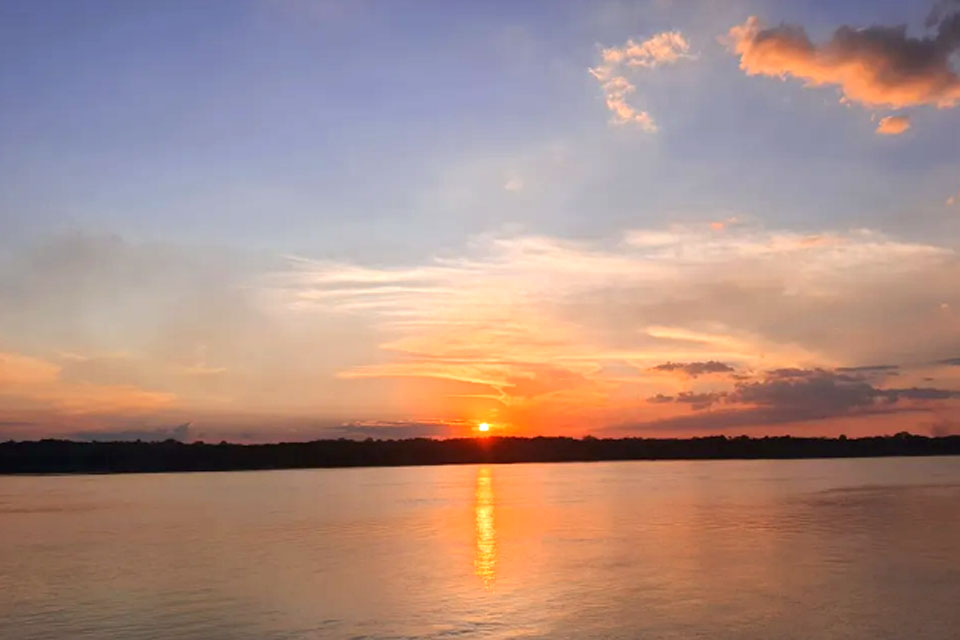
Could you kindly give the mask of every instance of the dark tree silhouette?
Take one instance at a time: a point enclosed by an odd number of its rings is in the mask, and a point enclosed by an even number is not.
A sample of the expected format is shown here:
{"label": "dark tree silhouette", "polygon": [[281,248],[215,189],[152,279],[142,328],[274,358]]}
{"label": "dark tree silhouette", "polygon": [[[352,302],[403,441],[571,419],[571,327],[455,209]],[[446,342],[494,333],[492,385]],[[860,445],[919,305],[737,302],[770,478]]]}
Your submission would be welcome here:
{"label": "dark tree silhouette", "polygon": [[897,456],[960,455],[960,436],[928,437],[901,432],[896,435],[860,438],[734,437],[717,436],[685,439],[615,438],[515,437],[464,438],[440,440],[421,438],[398,440],[351,440],[345,439],[259,445],[183,443],[171,439],[161,442],[80,442],[64,440],[48,440],[0,443],[0,473],[103,473],[244,470],[294,468],[580,461],[701,459],[780,459]]}

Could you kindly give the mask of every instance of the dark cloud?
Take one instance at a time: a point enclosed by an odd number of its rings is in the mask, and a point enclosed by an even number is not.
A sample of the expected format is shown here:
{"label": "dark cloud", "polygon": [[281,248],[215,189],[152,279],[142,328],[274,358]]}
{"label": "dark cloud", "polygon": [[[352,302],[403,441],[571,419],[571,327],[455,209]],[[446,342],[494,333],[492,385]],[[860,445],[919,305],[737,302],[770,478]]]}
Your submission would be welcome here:
{"label": "dark cloud", "polygon": [[924,387],[911,387],[913,388],[891,389],[878,390],[877,395],[888,399],[894,402],[902,398],[920,400],[940,400],[960,397],[960,391],[956,391],[936,388]]}
{"label": "dark cloud", "polygon": [[724,399],[727,394],[720,392],[706,392],[700,393],[688,391],[684,391],[675,396],[669,396],[660,394],[647,398],[647,402],[656,404],[671,403],[680,403],[690,405],[693,410],[703,410]]}
{"label": "dark cloud", "polygon": [[733,372],[734,368],[724,363],[716,361],[707,361],[705,362],[698,362],[680,363],[668,362],[652,367],[652,370],[661,371],[680,371],[692,377],[696,377],[704,374]]}
{"label": "dark cloud", "polygon": [[[822,420],[837,416],[814,408],[765,406],[743,409],[720,409],[638,423],[622,424],[609,427],[608,431],[622,432],[639,431],[719,431],[746,427],[775,426],[783,424]],[[872,409],[859,412],[860,415],[895,412],[899,409]]]}
{"label": "dark cloud", "polygon": [[762,379],[737,382],[733,390],[727,393],[700,393],[684,392],[675,397],[659,395],[648,400],[654,402],[682,402],[690,404],[692,409],[700,411],[722,403],[723,408],[635,424],[610,427],[615,431],[666,429],[687,430],[721,430],[740,427],[761,426],[820,420],[840,417],[915,411],[917,406],[894,406],[902,400],[935,401],[960,398],[960,391],[927,387],[880,389],[860,377],[821,369],[789,368],[769,371]]}
{"label": "dark cloud", "polygon": [[960,4],[960,0],[939,0],[932,7],[924,24],[928,28],[932,28],[936,27],[949,16]]}
{"label": "dark cloud", "polygon": [[950,358],[939,361],[938,364],[953,366],[960,366],[960,356],[955,358]]}
{"label": "dark cloud", "polygon": [[68,438],[89,441],[134,441],[138,440],[151,442],[169,440],[186,441],[190,435],[190,423],[185,423],[174,427],[150,429],[137,429],[106,431],[84,431],[68,434]]}
{"label": "dark cloud", "polygon": [[670,403],[675,401],[675,397],[661,394],[657,393],[654,397],[647,398],[647,402],[652,403]]}
{"label": "dark cloud", "polygon": [[936,437],[941,437],[960,434],[960,422],[945,421],[935,422],[929,425],[930,435]]}
{"label": "dark cloud", "polygon": [[757,382],[738,383],[735,389],[728,398],[730,402],[755,405],[802,408],[829,415],[841,413],[860,407],[868,407],[875,402],[877,390],[866,382],[818,369],[804,371],[792,369],[788,375],[777,375],[777,371],[770,378]]}
{"label": "dark cloud", "polygon": [[828,42],[820,44],[813,43],[802,26],[783,24],[765,29],[754,16],[729,31],[730,48],[740,57],[740,66],[748,75],[791,76],[804,80],[811,86],[834,85],[840,88],[846,99],[872,107],[902,107],[928,105],[944,108],[954,106],[960,99],[960,80],[950,59],[960,46],[960,15],[955,11],[958,2],[939,3],[928,18],[927,25],[934,32],[923,38],[909,37],[905,26],[838,27]]}
{"label": "dark cloud", "polygon": [[812,370],[797,368],[781,368],[768,371],[766,375],[769,378],[805,378],[809,376]]}
{"label": "dark cloud", "polygon": [[863,365],[865,366],[843,367],[839,367],[833,370],[840,373],[864,373],[868,374],[873,373],[885,373],[897,371],[900,369],[899,365]]}
{"label": "dark cloud", "polygon": [[790,376],[774,375],[762,381],[737,384],[735,391],[727,396],[727,400],[735,403],[789,407],[809,408],[830,415],[842,414],[860,408],[873,406],[879,402],[895,403],[901,399],[920,400],[940,400],[960,397],[960,391],[927,387],[896,388],[884,389],[875,387],[861,378],[817,369],[813,370],[791,370]]}
{"label": "dark cloud", "polygon": [[707,392],[705,393],[681,392],[677,397],[675,401],[679,403],[685,403],[691,405],[692,410],[700,410],[708,408],[715,403],[723,399],[726,394],[722,393]]}

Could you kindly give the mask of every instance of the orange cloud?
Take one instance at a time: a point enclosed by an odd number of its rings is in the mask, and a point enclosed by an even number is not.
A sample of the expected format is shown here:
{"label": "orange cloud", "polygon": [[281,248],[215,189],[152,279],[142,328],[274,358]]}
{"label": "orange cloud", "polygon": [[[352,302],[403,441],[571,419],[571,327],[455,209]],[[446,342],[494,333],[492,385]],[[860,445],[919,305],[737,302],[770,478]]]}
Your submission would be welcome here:
{"label": "orange cloud", "polygon": [[924,105],[946,108],[955,106],[960,98],[960,78],[952,67],[951,57],[960,47],[960,18],[955,14],[940,19],[936,35],[924,39],[907,36],[905,26],[891,27],[876,26],[860,29],[844,26],[838,28],[828,42],[818,45],[811,41],[802,26],[787,25],[765,28],[755,16],[730,29],[728,44],[740,58],[740,67],[749,75],[763,75],[784,78],[791,76],[806,81],[809,86],[833,85],[839,87],[845,99],[871,107],[899,108]]}
{"label": "orange cloud", "polygon": [[598,66],[588,70],[601,83],[607,108],[613,113],[612,123],[617,124],[633,124],[648,132],[657,132],[657,127],[651,115],[647,112],[636,108],[628,102],[628,97],[636,91],[636,86],[623,75],[623,67],[651,69],[664,64],[671,64],[680,60],[694,57],[689,54],[689,43],[679,31],[660,33],[639,44],[630,38],[622,47],[604,48],[601,53],[602,63]]}
{"label": "orange cloud", "polygon": [[12,353],[0,353],[0,384],[5,387],[12,386],[46,384],[56,381],[60,371],[58,366],[39,359]]}
{"label": "orange cloud", "polygon": [[876,129],[876,133],[882,135],[899,135],[908,130],[911,126],[910,119],[906,116],[887,116],[880,120]]}
{"label": "orange cloud", "polygon": [[106,385],[67,381],[61,378],[61,366],[40,359],[13,353],[0,353],[0,383],[3,387],[8,407],[22,407],[51,409],[69,414],[106,413],[152,410],[170,405],[175,398],[172,394],[144,390],[130,384]]}
{"label": "orange cloud", "polygon": [[111,385],[75,384],[54,389],[38,394],[38,397],[45,399],[68,413],[92,413],[97,414],[150,411],[170,406],[175,398],[173,394],[143,390],[131,385]]}
{"label": "orange cloud", "polygon": [[710,222],[709,226],[713,230],[718,232],[723,231],[733,225],[740,224],[740,219],[735,216],[722,220],[717,220]]}
{"label": "orange cloud", "polygon": [[[365,384],[386,378],[427,415],[482,416],[531,432],[536,424],[552,432],[621,420],[626,416],[688,412],[693,402],[665,406],[641,401],[658,393],[689,400],[724,391],[732,367],[738,375],[775,367],[837,366],[836,358],[880,360],[876,345],[896,346],[883,322],[876,322],[878,290],[893,308],[923,309],[920,300],[904,305],[904,297],[926,296],[916,282],[938,303],[956,289],[949,274],[960,275],[953,252],[933,246],[897,242],[871,232],[808,234],[764,231],[738,224],[719,234],[703,224],[659,230],[639,230],[626,234],[619,242],[594,245],[534,236],[488,239],[474,243],[468,256],[442,258],[413,268],[379,269],[304,260],[271,279],[288,294],[287,304],[303,313],[341,313],[372,324],[383,335],[380,356],[340,369],[339,378]],[[943,334],[919,333],[902,336],[916,353],[923,349],[922,339],[953,340],[949,331]],[[662,371],[682,369],[685,375],[664,375]],[[915,326],[929,326],[926,318],[917,316]],[[830,331],[808,330],[829,322]],[[712,370],[726,375],[688,375]]]}
{"label": "orange cloud", "polygon": [[[25,430],[87,429],[129,424],[129,418],[205,421],[204,414],[234,428],[243,421],[265,423],[313,416],[336,421],[361,419],[493,423],[501,433],[580,433],[613,424],[635,423],[736,409],[728,396],[737,383],[771,369],[935,360],[955,356],[960,330],[950,309],[959,307],[960,258],[954,249],[900,241],[869,231],[809,233],[770,231],[743,222],[715,232],[704,222],[634,231],[602,240],[579,242],[541,236],[482,236],[462,251],[396,269],[297,258],[244,284],[263,319],[253,320],[234,305],[226,323],[216,295],[208,313],[180,318],[184,327],[153,352],[127,335],[99,357],[84,353],[84,340],[48,345],[49,358],[41,359],[26,351],[0,356],[1,421],[43,419]],[[899,409],[913,402],[957,402],[956,398],[930,400],[908,397],[958,385],[900,378]],[[112,286],[97,308],[112,309],[116,295]],[[760,411],[751,420],[771,420],[772,414]],[[660,395],[674,402],[644,401]]]}

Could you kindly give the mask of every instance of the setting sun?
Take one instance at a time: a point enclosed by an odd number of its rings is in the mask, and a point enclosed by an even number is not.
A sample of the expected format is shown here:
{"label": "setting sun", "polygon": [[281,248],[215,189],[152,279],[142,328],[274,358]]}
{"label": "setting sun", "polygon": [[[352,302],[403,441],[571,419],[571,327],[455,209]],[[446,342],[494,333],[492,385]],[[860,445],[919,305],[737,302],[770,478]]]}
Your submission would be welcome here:
{"label": "setting sun", "polygon": [[482,432],[488,432],[490,429],[490,424],[485,422],[478,424],[478,430]]}

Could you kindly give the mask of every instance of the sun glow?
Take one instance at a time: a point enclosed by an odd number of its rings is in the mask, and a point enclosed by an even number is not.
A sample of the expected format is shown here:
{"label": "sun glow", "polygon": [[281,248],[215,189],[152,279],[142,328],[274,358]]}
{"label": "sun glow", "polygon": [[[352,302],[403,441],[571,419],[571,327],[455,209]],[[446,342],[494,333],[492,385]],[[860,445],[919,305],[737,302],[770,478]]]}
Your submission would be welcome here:
{"label": "sun glow", "polygon": [[485,422],[478,424],[478,430],[481,432],[489,432],[490,428],[490,424]]}

